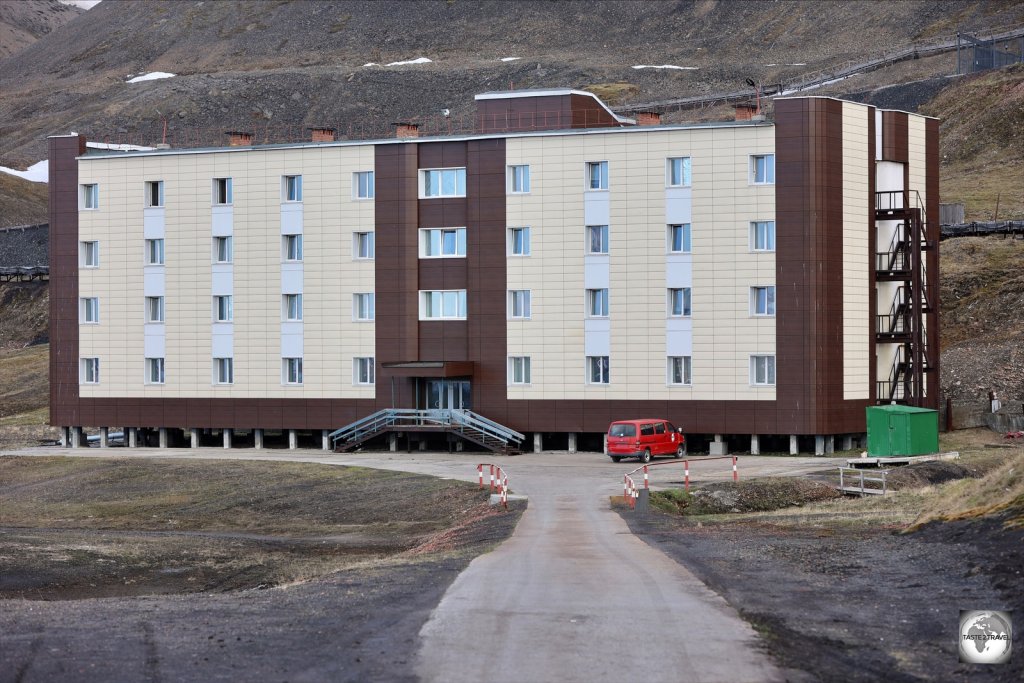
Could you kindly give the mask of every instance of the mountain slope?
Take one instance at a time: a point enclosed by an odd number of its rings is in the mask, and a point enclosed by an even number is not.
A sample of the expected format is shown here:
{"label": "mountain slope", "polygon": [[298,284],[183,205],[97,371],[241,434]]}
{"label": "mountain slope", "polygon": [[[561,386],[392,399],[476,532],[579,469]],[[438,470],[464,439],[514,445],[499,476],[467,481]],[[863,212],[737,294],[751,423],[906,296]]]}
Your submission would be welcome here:
{"label": "mountain slope", "polygon": [[63,4],[57,0],[1,0],[0,5],[0,60],[5,58],[23,49],[54,30],[82,15],[85,11],[80,8]]}

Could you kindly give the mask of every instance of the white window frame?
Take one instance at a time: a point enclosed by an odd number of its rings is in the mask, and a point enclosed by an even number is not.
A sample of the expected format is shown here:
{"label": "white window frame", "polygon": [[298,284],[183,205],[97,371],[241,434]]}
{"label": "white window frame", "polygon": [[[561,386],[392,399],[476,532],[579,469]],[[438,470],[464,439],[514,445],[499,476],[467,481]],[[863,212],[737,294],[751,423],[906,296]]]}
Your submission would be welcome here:
{"label": "white window frame", "polygon": [[[776,287],[773,285],[759,285],[750,287],[750,315],[756,317],[775,317],[777,301],[776,296]],[[759,310],[762,301],[761,292],[764,292],[763,303],[764,301],[764,311]]]}
{"label": "white window frame", "polygon": [[[418,177],[419,179],[419,199],[425,199],[461,197],[466,197],[466,167],[444,167],[442,168],[435,168],[419,169]],[[438,194],[426,194],[430,184],[427,182],[428,174],[439,173]],[[446,173],[454,173],[455,185],[454,193],[448,193],[444,191],[444,178]]]}
{"label": "white window frame", "polygon": [[[590,385],[599,386],[608,386],[610,383],[610,356],[586,356],[586,383]],[[598,380],[594,379],[596,373]]]}
{"label": "white window frame", "polygon": [[[353,309],[352,313],[353,321],[360,322],[373,322],[375,319],[375,293],[370,292],[366,293],[353,293]],[[361,317],[361,312],[366,312],[369,316]],[[367,305],[361,305],[361,301],[367,302]]]}
{"label": "white window frame", "polygon": [[[213,263],[222,264],[228,264],[233,262],[233,236],[216,236],[212,238],[212,246],[213,250],[212,257]],[[222,252],[226,258],[222,260]]]}
{"label": "white window frame", "polygon": [[510,356],[508,359],[508,381],[509,385],[520,386],[527,386],[532,384],[532,378],[531,374],[532,370],[531,356]]}
{"label": "white window frame", "polygon": [[[603,161],[591,161],[585,162],[585,177],[584,182],[586,191],[608,191],[609,187],[609,162],[605,160]],[[593,168],[599,168],[597,178],[597,187],[594,186]]]}
{"label": "white window frame", "polygon": [[80,324],[99,324],[99,297],[80,297]]}
{"label": "white window frame", "polygon": [[[754,387],[770,387],[775,386],[777,380],[776,375],[776,356],[773,354],[752,354],[750,357],[750,385]],[[758,365],[764,365],[764,381],[758,381]]]}
{"label": "white window frame", "polygon": [[[667,309],[668,317],[673,318],[688,318],[692,316],[692,289],[689,287],[681,288],[669,288],[667,291]],[[679,299],[681,313],[675,313],[675,306],[677,295]]]}
{"label": "white window frame", "polygon": [[509,165],[507,175],[507,190],[508,194],[530,194],[530,167],[527,163],[518,165]]}
{"label": "white window frame", "polygon": [[302,174],[287,174],[282,176],[281,193],[281,199],[282,203],[302,203],[303,199],[302,188]]}
{"label": "white window frame", "polygon": [[375,196],[375,172],[372,170],[354,172],[352,178],[352,199],[358,201],[374,200]]}
{"label": "white window frame", "polygon": [[[507,252],[508,256],[518,258],[531,256],[531,227],[527,226],[515,226],[508,228],[507,236]],[[524,236],[520,243],[524,248],[523,252],[516,252],[515,249],[516,244],[515,237],[518,230]]]}
{"label": "white window frame", "polygon": [[[749,168],[749,184],[754,185],[774,185],[776,176],[775,173],[775,153],[757,154],[750,155]],[[757,164],[760,159],[765,159],[765,180],[757,180]]]}
{"label": "white window frame", "polygon": [[287,293],[282,295],[282,320],[286,322],[302,322],[303,318],[303,295],[300,293]]}
{"label": "white window frame", "polygon": [[303,234],[286,234],[282,236],[282,262],[295,263],[304,261],[303,246]]}
{"label": "white window frame", "polygon": [[[85,240],[79,242],[80,264],[80,268],[99,268],[99,241],[95,240]],[[90,254],[92,257],[92,263],[89,262]]]}
{"label": "white window frame", "polygon": [[[608,288],[595,288],[586,290],[586,317],[603,319],[610,317],[610,293]],[[594,304],[600,304],[603,299],[603,306]],[[595,313],[595,307],[599,312]]]}
{"label": "white window frame", "polygon": [[[669,356],[667,359],[667,374],[666,381],[669,386],[692,386],[692,356]],[[681,381],[675,381],[676,374],[675,372],[677,362],[679,366]]]}
{"label": "white window frame", "polygon": [[527,320],[532,318],[532,309],[531,305],[532,295],[531,290],[526,289],[520,290],[508,290],[508,318],[511,320]]}
{"label": "white window frame", "polygon": [[[466,290],[419,290],[419,320],[424,321],[455,320],[465,320],[467,316],[467,305]],[[435,294],[440,296],[439,302],[443,313],[446,299],[451,299],[445,294],[455,294],[455,300],[456,314],[452,316],[440,315],[428,317],[429,309],[433,306],[427,302],[433,300]]]}
{"label": "white window frame", "polygon": [[[144,206],[147,208],[162,208],[165,206],[164,191],[164,180],[153,180],[144,182]],[[153,190],[156,189],[156,201],[154,203]]]}
{"label": "white window frame", "polygon": [[[218,323],[228,323],[233,322],[233,295],[213,295],[213,308],[212,312],[213,318],[213,322]],[[226,317],[221,317],[221,311],[226,311]],[[221,305],[222,301],[226,302],[226,308]]]}
{"label": "white window frame", "polygon": [[282,385],[299,386],[303,384],[303,357],[287,357],[282,359]]}
{"label": "white window frame", "polygon": [[218,385],[233,385],[233,357],[218,357],[213,359],[213,384]]}
{"label": "white window frame", "polygon": [[[680,223],[678,224],[668,224],[667,229],[667,251],[671,254],[692,254],[692,223]],[[676,250],[675,247],[674,233],[678,227],[681,237],[681,249]]]}
{"label": "white window frame", "polygon": [[[419,230],[419,257],[423,259],[454,258],[465,258],[467,247],[467,232],[465,227],[453,227],[449,228],[424,228]],[[455,251],[451,253],[445,253],[446,242],[445,238],[446,234],[454,234],[454,241]],[[432,243],[432,239],[435,233],[438,237],[438,244],[441,252],[436,254],[429,253]]]}
{"label": "white window frame", "polygon": [[[586,241],[585,248],[587,254],[596,255],[606,255],[609,253],[610,231],[608,225],[587,225],[585,228],[585,235]],[[594,250],[594,234],[598,235],[601,243],[600,246],[604,250]]]}
{"label": "white window frame", "polygon": [[375,357],[355,357],[353,360],[353,384],[357,386],[371,386],[375,384]]}
{"label": "white window frame", "polygon": [[80,384],[98,385],[100,382],[100,359],[97,357],[84,357],[80,359]]}
{"label": "white window frame", "polygon": [[165,323],[165,296],[145,296],[145,323],[150,324],[161,324]]}
{"label": "white window frame", "polygon": [[145,374],[144,383],[148,385],[161,385],[165,384],[165,358],[145,358]]}
{"label": "white window frame", "polygon": [[[764,220],[762,221],[751,221],[750,225],[749,248],[751,252],[761,252],[768,253],[775,252],[776,248],[776,222],[773,220]],[[763,225],[766,246],[758,247],[758,238]]]}
{"label": "white window frame", "polygon": [[144,239],[144,262],[146,266],[165,266],[165,242],[164,238]]}
{"label": "white window frame", "polygon": [[[692,186],[692,159],[688,156],[681,156],[679,157],[670,157],[666,159],[666,187],[688,187]],[[674,167],[679,160],[680,172],[681,177],[678,182],[673,182]]]}
{"label": "white window frame", "polygon": [[[233,179],[229,177],[212,178],[212,192],[211,203],[215,206],[229,206],[233,205]],[[225,201],[220,201],[222,186],[223,188]]]}
{"label": "white window frame", "polygon": [[99,192],[97,183],[84,183],[80,185],[79,198],[79,210],[98,210],[99,206],[98,196]]}
{"label": "white window frame", "polygon": [[[353,259],[367,261],[375,259],[375,231],[362,231],[353,233],[353,241],[352,246],[353,252]],[[368,248],[363,249],[364,245]]]}

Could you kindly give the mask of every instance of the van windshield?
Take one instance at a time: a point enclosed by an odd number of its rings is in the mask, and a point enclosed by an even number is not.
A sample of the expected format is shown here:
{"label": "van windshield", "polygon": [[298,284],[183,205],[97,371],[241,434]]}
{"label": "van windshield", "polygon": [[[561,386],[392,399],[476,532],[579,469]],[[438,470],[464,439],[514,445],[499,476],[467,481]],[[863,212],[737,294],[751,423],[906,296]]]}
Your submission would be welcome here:
{"label": "van windshield", "polygon": [[636,426],[632,424],[613,424],[610,429],[609,436],[616,437],[632,437],[636,436]]}

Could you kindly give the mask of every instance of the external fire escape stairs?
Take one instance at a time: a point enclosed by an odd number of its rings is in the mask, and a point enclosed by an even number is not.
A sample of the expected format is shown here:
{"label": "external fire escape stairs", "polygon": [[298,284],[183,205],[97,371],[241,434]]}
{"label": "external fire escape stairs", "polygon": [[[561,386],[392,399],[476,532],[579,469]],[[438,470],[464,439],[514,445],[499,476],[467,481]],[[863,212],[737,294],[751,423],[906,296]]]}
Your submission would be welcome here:
{"label": "external fire escape stairs", "polygon": [[926,239],[925,228],[926,217],[924,205],[917,191],[876,192],[876,221],[899,221],[887,249],[876,253],[875,282],[900,282],[887,312],[876,315],[876,342],[880,344],[899,344],[890,369],[888,379],[876,381],[876,400],[877,404],[898,403],[922,405],[925,395],[925,373],[933,371],[937,366],[927,343],[927,331],[924,324],[925,315],[932,312],[932,303],[929,299],[929,275],[927,271],[927,252],[937,248],[937,244]]}
{"label": "external fire escape stairs", "polygon": [[463,409],[432,409],[426,410],[404,409],[383,409],[333,432],[329,436],[335,452],[346,452],[356,448],[377,436],[392,433],[445,433],[455,435],[493,452],[508,455],[519,454],[524,435],[469,410]]}

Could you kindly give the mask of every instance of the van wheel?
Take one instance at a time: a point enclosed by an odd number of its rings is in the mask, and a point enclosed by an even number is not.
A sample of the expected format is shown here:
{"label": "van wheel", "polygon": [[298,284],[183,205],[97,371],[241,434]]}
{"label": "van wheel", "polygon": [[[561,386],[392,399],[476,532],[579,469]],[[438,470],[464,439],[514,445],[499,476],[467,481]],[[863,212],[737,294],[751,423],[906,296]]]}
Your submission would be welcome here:
{"label": "van wheel", "polygon": [[675,458],[677,459],[681,458],[686,455],[686,448],[684,445],[680,445],[677,449],[675,453]]}
{"label": "van wheel", "polygon": [[620,462],[622,458],[619,456],[610,456],[610,459],[615,463],[616,463]]}
{"label": "van wheel", "polygon": [[643,453],[639,457],[640,462],[645,463],[649,463],[651,460],[651,453],[650,449],[645,449]]}

